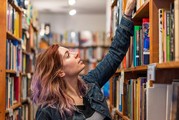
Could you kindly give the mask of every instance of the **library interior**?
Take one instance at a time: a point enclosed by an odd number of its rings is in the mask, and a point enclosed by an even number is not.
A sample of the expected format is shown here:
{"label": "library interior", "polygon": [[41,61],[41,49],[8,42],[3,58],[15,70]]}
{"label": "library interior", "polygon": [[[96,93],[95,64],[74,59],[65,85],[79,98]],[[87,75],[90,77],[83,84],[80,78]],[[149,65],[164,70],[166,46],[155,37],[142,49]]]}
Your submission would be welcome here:
{"label": "library interior", "polygon": [[[179,0],[0,0],[0,53],[0,120],[102,120],[179,120]],[[126,10],[132,10],[131,14],[127,14]],[[66,50],[63,56],[62,50]]]}

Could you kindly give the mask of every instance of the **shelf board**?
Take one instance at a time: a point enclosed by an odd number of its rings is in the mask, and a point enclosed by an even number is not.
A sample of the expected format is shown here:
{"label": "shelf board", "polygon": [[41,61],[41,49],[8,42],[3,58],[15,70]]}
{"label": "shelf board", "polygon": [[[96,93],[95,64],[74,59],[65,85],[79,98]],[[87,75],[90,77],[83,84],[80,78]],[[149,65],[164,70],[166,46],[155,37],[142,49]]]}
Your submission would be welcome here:
{"label": "shelf board", "polygon": [[16,71],[14,70],[7,70],[6,68],[6,73],[15,74],[16,74]]}
{"label": "shelf board", "polygon": [[[161,63],[157,63],[156,66],[157,69],[166,69],[179,68],[179,61],[170,61],[172,62]],[[130,67],[132,68],[118,69],[116,72],[117,74],[123,72],[121,71],[127,72],[131,72],[142,71],[146,71],[147,69],[147,65],[142,65],[144,66]]]}
{"label": "shelf board", "polygon": [[[16,109],[21,106],[21,103],[18,103],[13,105],[9,108],[7,109],[14,109],[12,110]],[[5,114],[6,112],[6,114],[10,112],[7,110],[6,110]]]}
{"label": "shelf board", "polygon": [[179,68],[179,61],[171,61],[173,62],[160,63],[159,62],[156,66],[157,69],[166,69]]}
{"label": "shelf board", "polygon": [[147,66],[145,65],[142,66],[132,67],[131,68],[119,69],[116,71],[117,74],[123,72],[121,71],[128,72],[133,72],[142,71],[146,71],[147,70]]}
{"label": "shelf board", "polygon": [[114,0],[111,6],[112,10],[116,5],[117,7],[117,0]]}
{"label": "shelf board", "polygon": [[142,23],[142,18],[149,18],[149,0],[147,0],[134,14],[132,18],[135,24],[137,24],[137,23],[141,25]]}
{"label": "shelf board", "polygon": [[22,12],[22,8],[21,8],[18,6],[13,2],[10,3],[13,8],[18,12]]}
{"label": "shelf board", "polygon": [[7,35],[7,39],[17,41],[20,43],[21,43],[21,42],[20,38],[18,38],[11,33],[12,32],[7,31],[6,33]]}
{"label": "shelf board", "polygon": [[129,68],[126,69],[125,72],[129,72],[142,71],[146,71],[147,70],[147,66],[145,65],[141,66],[140,66]]}
{"label": "shelf board", "polygon": [[123,115],[123,113],[118,110],[114,111],[125,120],[130,120],[128,117]]}

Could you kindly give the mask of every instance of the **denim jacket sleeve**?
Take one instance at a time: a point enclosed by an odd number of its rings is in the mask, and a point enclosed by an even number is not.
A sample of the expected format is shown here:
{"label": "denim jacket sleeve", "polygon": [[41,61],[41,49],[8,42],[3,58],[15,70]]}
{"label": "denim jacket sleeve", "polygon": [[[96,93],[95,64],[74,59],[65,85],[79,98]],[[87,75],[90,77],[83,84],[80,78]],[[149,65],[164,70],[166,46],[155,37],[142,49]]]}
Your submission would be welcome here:
{"label": "denim jacket sleeve", "polygon": [[123,59],[128,49],[130,42],[130,36],[133,35],[134,26],[132,21],[123,16],[121,20],[121,22],[119,26],[118,26],[114,37],[108,53],[104,58],[97,66],[95,69],[90,71],[87,75],[81,77],[87,82],[90,83],[96,83],[101,87],[106,83],[115,72]]}

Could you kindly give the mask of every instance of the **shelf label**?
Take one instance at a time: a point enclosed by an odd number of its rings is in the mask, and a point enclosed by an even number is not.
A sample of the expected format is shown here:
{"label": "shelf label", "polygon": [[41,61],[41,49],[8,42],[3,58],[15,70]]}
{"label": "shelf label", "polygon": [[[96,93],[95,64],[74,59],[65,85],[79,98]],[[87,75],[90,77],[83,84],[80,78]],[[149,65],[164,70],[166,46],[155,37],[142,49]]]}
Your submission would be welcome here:
{"label": "shelf label", "polygon": [[155,81],[155,73],[156,67],[156,63],[148,65],[147,76],[147,80],[150,80]]}

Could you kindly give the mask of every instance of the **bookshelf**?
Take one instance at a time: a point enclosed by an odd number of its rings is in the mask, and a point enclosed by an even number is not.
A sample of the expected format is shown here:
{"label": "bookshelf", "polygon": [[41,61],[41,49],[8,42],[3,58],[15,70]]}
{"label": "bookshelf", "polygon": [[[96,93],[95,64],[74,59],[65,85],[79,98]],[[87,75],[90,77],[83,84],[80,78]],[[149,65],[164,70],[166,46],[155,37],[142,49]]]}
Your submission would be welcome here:
{"label": "bookshelf", "polygon": [[[37,47],[36,43],[35,45],[30,47],[35,47],[31,50],[32,49],[26,49],[22,48],[22,45],[24,41],[23,38],[23,23],[22,18],[24,15],[25,7],[23,3],[25,1],[17,2],[16,0],[10,1],[2,0],[4,1],[0,1],[1,6],[0,11],[0,18],[1,16],[0,24],[1,28],[0,29],[0,46],[1,50],[0,69],[0,85],[1,83],[0,92],[0,97],[1,95],[0,104],[0,119],[4,120],[7,119],[15,119],[18,117],[29,119],[33,119],[32,115],[31,115],[30,111],[33,111],[31,107],[32,106],[31,102],[29,98],[30,93],[28,93],[28,88],[30,84],[31,75],[33,72],[33,70],[26,70],[31,67],[33,62],[35,58],[35,52],[37,48]],[[38,30],[35,25],[31,26],[28,23],[27,26],[26,31],[30,34],[29,30],[32,26],[35,34],[39,33],[38,32]],[[38,38],[37,39],[33,39],[36,37],[32,36],[27,39],[28,43],[25,43],[25,48],[28,48],[30,40],[36,42]],[[24,62],[21,56],[25,56],[26,60]],[[24,67],[27,68],[23,71]],[[29,19],[31,19],[30,16]],[[23,82],[26,81],[25,83]]]}
{"label": "bookshelf", "polygon": [[[0,96],[3,98],[5,98],[5,89],[4,89],[6,86],[5,78],[6,74],[5,70],[6,71],[5,67],[6,63],[5,59],[6,55],[6,30],[5,32],[6,28],[6,19],[1,19],[0,22],[0,27],[1,25],[0,31],[0,35],[1,41],[0,39],[1,49],[1,58],[2,58],[4,59],[0,60],[0,79],[1,77],[0,84],[2,85],[0,89]],[[3,119],[5,115],[5,99],[0,99],[0,118]],[[2,18],[6,18],[6,1],[0,1],[0,3],[2,6],[0,12],[0,17]]]}
{"label": "bookshelf", "polygon": [[[152,119],[153,115],[157,118],[154,119],[161,119],[161,115],[162,116],[167,119],[171,118],[172,120],[176,119],[178,109],[170,111],[171,107],[170,104],[179,103],[172,97],[175,95],[179,96],[178,93],[172,93],[170,90],[172,87],[173,91],[178,84],[179,80],[179,71],[178,50],[179,45],[178,42],[178,33],[179,35],[178,26],[178,12],[179,4],[177,0],[167,0],[163,1],[159,0],[144,0],[144,3],[140,5],[137,10],[135,10],[132,17],[134,25],[138,25],[142,26],[142,18],[149,18],[149,28],[150,46],[149,53],[150,51],[149,58],[149,64],[144,64],[134,65],[134,60],[135,56],[131,55],[130,50],[134,46],[133,39],[135,38],[131,38],[131,45],[127,54],[126,55],[127,62],[132,62],[127,66],[124,67],[125,58],[122,62],[121,65],[114,75],[110,78],[110,108],[111,112],[115,110],[114,118],[117,119],[127,120],[134,119],[139,120],[144,119]],[[170,11],[171,18],[172,20],[172,10],[174,10],[174,14],[175,18],[173,24],[171,23],[169,28],[171,37],[173,35],[171,29],[174,29],[174,55],[175,59],[165,60],[167,59],[165,55],[167,50],[164,50],[168,47],[161,49],[165,52],[163,53],[164,59],[161,63],[160,60],[160,51],[159,38],[160,40],[159,31],[159,9],[162,9]],[[155,92],[150,92],[152,91],[161,92],[161,97],[159,93],[156,99],[159,99],[166,96],[166,100],[163,101],[161,100],[162,105],[154,101],[154,103],[158,108],[154,109],[150,109],[147,105],[152,101],[149,96],[155,96]],[[113,12],[114,7],[117,7],[120,0],[114,0],[110,7]],[[158,112],[160,114],[160,118],[154,113],[158,110],[162,109],[167,110],[162,114]],[[154,70],[152,74],[149,68],[150,64],[155,66]],[[145,82],[140,84],[142,84],[140,89],[137,85],[144,80]],[[167,24],[167,18],[163,18],[163,22]],[[162,40],[162,45],[167,46],[164,40]],[[166,34],[167,33],[163,33],[164,35],[163,39],[167,39]],[[149,75],[154,76],[154,80],[147,76]],[[167,26],[165,26],[162,30],[166,32]],[[147,113],[147,111],[152,113],[149,116]],[[124,1],[123,6],[124,8],[126,0]],[[172,28],[174,23],[175,28]],[[171,9],[173,5],[175,7],[172,9]],[[172,42],[168,44],[171,46]],[[143,100],[142,103],[138,101]],[[120,117],[116,118],[116,116],[117,115]],[[138,95],[142,92],[142,95]],[[144,102],[146,105],[145,107]],[[114,13],[111,14],[114,15]]]}

